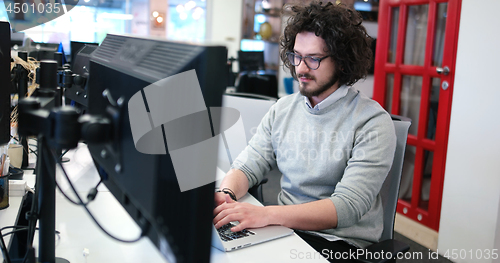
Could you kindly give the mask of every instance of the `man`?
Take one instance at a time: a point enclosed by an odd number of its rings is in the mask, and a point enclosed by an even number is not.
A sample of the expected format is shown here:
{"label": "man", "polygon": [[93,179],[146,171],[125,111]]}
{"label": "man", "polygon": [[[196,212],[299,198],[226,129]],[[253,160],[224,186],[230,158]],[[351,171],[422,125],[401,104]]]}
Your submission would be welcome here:
{"label": "man", "polygon": [[[314,2],[307,6],[297,5],[290,8],[291,15],[282,37],[280,55],[283,62],[291,71],[292,75],[299,83],[300,93],[289,95],[279,100],[264,117],[249,144],[233,163],[232,169],[227,173],[219,188],[225,191],[216,193],[216,205],[213,222],[217,228],[232,221],[240,221],[231,231],[274,225],[283,225],[291,228],[319,252],[323,254],[338,251],[346,251],[366,246],[379,240],[383,226],[383,212],[379,192],[391,166],[395,150],[396,140],[393,124],[389,115],[378,103],[364,96],[350,86],[366,75],[371,63],[370,39],[361,23],[359,14],[342,5],[325,4]],[[265,173],[276,168],[283,174],[277,206],[259,207],[233,200],[243,197],[248,189],[262,180]]]}

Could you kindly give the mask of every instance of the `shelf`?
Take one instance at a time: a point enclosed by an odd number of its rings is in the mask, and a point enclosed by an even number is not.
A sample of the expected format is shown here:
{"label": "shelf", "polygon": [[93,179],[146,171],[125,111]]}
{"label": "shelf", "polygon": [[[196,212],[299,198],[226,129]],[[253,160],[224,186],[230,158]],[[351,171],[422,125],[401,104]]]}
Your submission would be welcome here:
{"label": "shelf", "polygon": [[[282,21],[281,14],[283,3],[289,0],[266,0],[270,5],[270,9],[263,9],[261,5],[262,0],[243,0],[242,31],[242,40],[248,40],[258,42],[262,42],[253,46],[247,42],[244,49],[252,50],[252,47],[256,47],[255,50],[262,48],[265,54],[265,59],[266,69],[275,71],[278,78],[280,66],[279,49],[279,41],[282,30]],[[269,23],[271,32],[269,32],[269,28],[265,28],[263,34],[270,37],[266,39],[261,39],[259,34],[260,30],[260,26],[264,23]]]}
{"label": "shelf", "polygon": [[266,16],[280,18],[281,16],[281,9],[277,8],[273,8],[275,9],[270,9],[270,10],[266,12],[267,11],[259,12],[255,12],[255,15],[264,15]]}
{"label": "shelf", "polygon": [[279,36],[277,36],[278,40],[268,40],[253,38],[249,38],[245,37],[241,39],[251,40],[254,40],[261,41],[272,44],[279,44]]}

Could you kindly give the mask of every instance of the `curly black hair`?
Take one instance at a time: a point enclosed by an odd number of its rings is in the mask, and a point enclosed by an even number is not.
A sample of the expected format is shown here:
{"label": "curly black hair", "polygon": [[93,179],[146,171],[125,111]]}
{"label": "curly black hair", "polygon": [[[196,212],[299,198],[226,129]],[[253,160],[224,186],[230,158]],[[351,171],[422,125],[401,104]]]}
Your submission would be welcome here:
{"label": "curly black hair", "polygon": [[361,15],[356,11],[342,4],[333,4],[329,2],[325,4],[314,0],[311,4],[307,5],[300,4],[283,7],[283,16],[290,15],[283,33],[280,39],[280,57],[286,67],[290,70],[293,77],[297,79],[294,66],[288,61],[286,53],[293,52],[295,43],[295,38],[298,33],[305,32],[313,32],[318,36],[325,40],[328,54],[332,56],[339,74],[339,86],[344,84],[350,86],[357,82],[360,79],[365,78],[372,63],[373,55],[371,49],[372,38],[367,33],[365,28],[361,25],[362,19]]}

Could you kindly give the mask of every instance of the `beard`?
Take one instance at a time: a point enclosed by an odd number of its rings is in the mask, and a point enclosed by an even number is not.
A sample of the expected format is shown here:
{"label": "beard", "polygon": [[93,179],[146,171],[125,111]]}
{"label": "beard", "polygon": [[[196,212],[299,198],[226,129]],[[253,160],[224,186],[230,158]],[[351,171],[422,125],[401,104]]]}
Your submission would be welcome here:
{"label": "beard", "polygon": [[[297,78],[305,77],[316,82],[300,83],[299,81],[299,90],[302,95],[308,97],[308,98],[315,97],[319,96],[320,95],[332,87],[339,80],[340,76],[339,72],[335,72],[331,77],[326,83],[317,83],[315,77],[308,74],[299,74],[298,73]],[[310,90],[306,90],[306,88],[315,83],[319,85],[316,89]]]}

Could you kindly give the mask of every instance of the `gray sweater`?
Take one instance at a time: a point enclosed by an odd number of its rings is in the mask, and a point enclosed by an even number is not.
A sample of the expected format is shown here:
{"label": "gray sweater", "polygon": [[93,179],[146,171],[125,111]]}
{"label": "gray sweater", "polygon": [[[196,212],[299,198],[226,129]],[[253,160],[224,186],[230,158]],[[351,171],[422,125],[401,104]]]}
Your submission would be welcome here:
{"label": "gray sweater", "polygon": [[380,239],[383,226],[383,215],[381,199],[379,192],[391,166],[396,144],[396,138],[393,123],[387,112],[376,102],[368,98],[352,88],[348,89],[347,95],[330,105],[318,111],[309,108],[305,105],[303,96],[297,93],[281,98],[266,114],[248,145],[233,163],[233,167],[244,172],[248,179],[250,187],[261,181],[268,171],[278,168],[283,175],[281,179],[281,191],[278,196],[279,205],[301,204],[327,198],[333,202],[337,210],[338,222],[337,228],[318,231],[323,236],[339,237],[359,247],[364,247]]}

